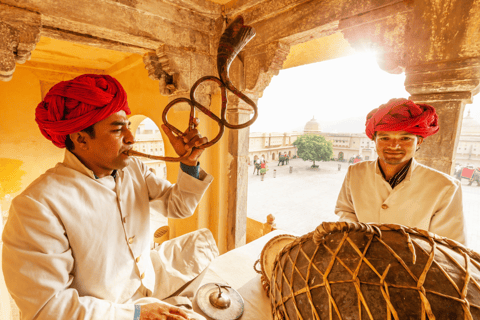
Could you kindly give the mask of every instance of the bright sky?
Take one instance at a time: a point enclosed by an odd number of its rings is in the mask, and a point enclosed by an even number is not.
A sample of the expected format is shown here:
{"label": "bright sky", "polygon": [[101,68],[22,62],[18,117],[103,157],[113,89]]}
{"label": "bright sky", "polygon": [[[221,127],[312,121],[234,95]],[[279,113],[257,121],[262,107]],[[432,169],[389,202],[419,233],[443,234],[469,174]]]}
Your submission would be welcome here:
{"label": "bright sky", "polygon": [[[258,100],[259,115],[256,121],[250,128],[250,132],[285,132],[300,129],[314,116],[320,123],[322,131],[335,132],[362,132],[364,128],[364,119],[368,112],[392,98],[408,98],[409,94],[404,89],[405,74],[393,75],[380,69],[373,54],[358,54],[352,56],[301,66],[280,71],[279,76],[274,76],[270,84],[265,90],[262,98]],[[480,95],[473,104],[466,106],[466,110],[471,109],[471,115],[480,123]]]}

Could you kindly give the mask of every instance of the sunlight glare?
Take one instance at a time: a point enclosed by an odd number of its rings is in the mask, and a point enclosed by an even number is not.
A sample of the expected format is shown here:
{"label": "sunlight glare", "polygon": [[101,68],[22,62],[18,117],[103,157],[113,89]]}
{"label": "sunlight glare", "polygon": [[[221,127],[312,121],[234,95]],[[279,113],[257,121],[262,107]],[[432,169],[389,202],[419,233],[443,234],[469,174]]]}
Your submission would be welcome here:
{"label": "sunlight glare", "polygon": [[363,126],[366,113],[393,98],[408,98],[409,94],[405,91],[404,84],[405,78],[404,74],[397,75],[389,74],[379,68],[373,53],[363,53],[341,58],[297,67],[280,71],[279,75],[274,77],[258,102],[259,112],[259,119],[252,125],[251,132],[286,132],[301,128],[314,116],[320,123],[322,127],[350,119],[360,124],[351,129],[358,133],[358,127]]}

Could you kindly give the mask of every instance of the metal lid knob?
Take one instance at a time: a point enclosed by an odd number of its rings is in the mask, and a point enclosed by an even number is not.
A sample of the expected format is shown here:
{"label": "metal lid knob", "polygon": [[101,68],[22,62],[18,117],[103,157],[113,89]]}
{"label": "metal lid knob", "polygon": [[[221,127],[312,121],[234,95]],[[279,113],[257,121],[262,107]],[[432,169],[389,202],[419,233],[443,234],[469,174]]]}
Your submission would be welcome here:
{"label": "metal lid knob", "polygon": [[240,318],[244,310],[244,301],[238,292],[227,284],[221,283],[208,283],[199,288],[195,296],[195,301],[202,312],[212,320],[234,320]]}
{"label": "metal lid knob", "polygon": [[215,284],[218,288],[219,292],[212,292],[209,297],[209,300],[211,304],[215,307],[219,309],[225,309],[229,307],[231,303],[231,302],[230,298],[226,292],[222,292],[221,288],[223,288],[227,290],[228,291],[229,286],[223,286],[216,284]]}

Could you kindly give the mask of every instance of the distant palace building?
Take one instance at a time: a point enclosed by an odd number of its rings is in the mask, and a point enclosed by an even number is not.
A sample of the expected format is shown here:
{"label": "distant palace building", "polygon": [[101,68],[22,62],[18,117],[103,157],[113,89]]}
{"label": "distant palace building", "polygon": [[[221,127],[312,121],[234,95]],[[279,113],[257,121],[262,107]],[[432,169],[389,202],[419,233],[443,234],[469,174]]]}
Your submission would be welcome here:
{"label": "distant palace building", "polygon": [[476,167],[480,166],[480,123],[473,119],[470,114],[470,110],[469,110],[466,117],[463,118],[461,133],[457,149],[456,158],[456,164],[459,164],[463,166],[472,165]]}
{"label": "distant palace building", "polygon": [[[146,129],[145,123],[143,122],[139,124],[139,125],[135,133],[135,143],[133,149],[137,151],[151,155],[164,156],[164,145],[162,136],[158,127],[156,127],[153,129]],[[139,157],[157,176],[162,178],[166,178],[166,166],[164,161],[157,160],[153,160],[143,157]]]}
{"label": "distant palace building", "polygon": [[353,157],[359,156],[364,160],[372,160],[377,158],[375,150],[375,143],[368,138],[365,133],[328,133],[322,132],[318,121],[314,117],[304,125],[304,130],[300,132],[296,131],[281,133],[251,133],[249,141],[249,156],[248,161],[250,165],[254,159],[262,158],[268,161],[274,161],[278,159],[278,155],[286,153],[292,158],[296,153],[296,149],[292,144],[298,137],[307,134],[316,134],[324,136],[327,141],[331,141],[333,145],[333,158],[338,159],[343,159],[348,160]]}

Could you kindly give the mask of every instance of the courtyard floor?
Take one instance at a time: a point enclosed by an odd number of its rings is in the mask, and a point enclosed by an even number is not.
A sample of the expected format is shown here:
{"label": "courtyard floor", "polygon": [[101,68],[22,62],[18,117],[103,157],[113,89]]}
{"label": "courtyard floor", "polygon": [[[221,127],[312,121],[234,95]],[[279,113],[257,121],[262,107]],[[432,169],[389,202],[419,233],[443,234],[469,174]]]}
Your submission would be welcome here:
{"label": "courtyard floor", "polygon": [[[337,221],[338,217],[334,213],[335,204],[348,167],[348,163],[332,162],[323,162],[317,163],[320,167],[318,171],[310,169],[312,162],[306,162],[300,159],[291,159],[288,165],[278,166],[276,161],[268,163],[268,170],[263,182],[260,175],[253,175],[253,166],[249,166],[249,175],[247,213],[249,217],[265,223],[268,214],[274,214],[277,229],[293,232],[301,235],[312,231],[324,221]],[[468,181],[463,178],[462,185],[464,209],[467,225],[467,237],[468,247],[480,253],[480,189],[475,182],[472,186],[468,186]],[[291,165],[293,173],[288,173]]]}

